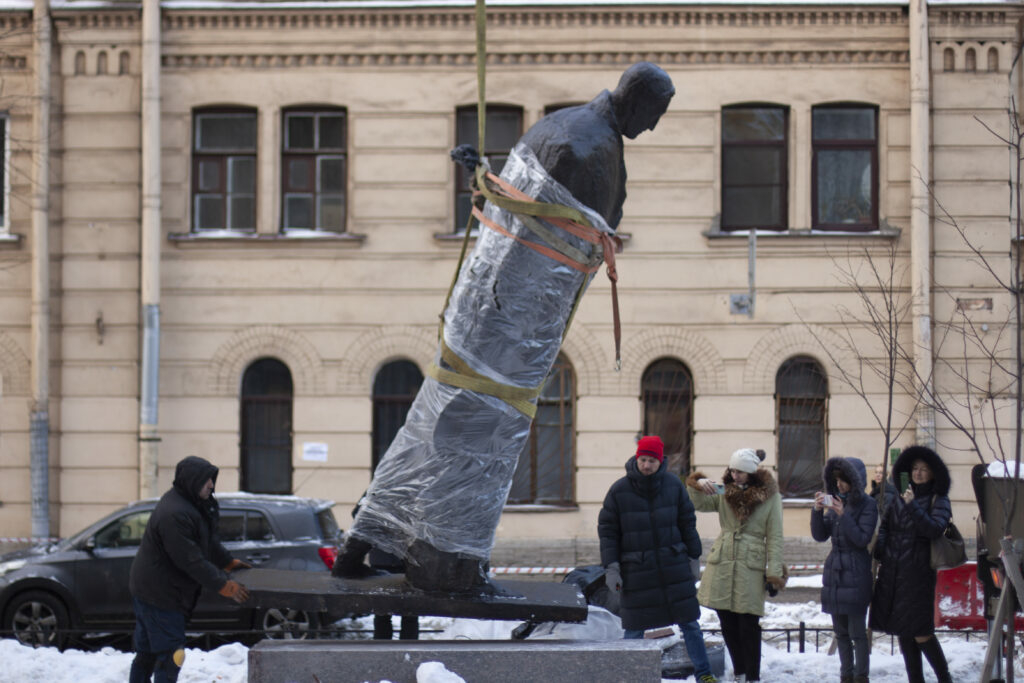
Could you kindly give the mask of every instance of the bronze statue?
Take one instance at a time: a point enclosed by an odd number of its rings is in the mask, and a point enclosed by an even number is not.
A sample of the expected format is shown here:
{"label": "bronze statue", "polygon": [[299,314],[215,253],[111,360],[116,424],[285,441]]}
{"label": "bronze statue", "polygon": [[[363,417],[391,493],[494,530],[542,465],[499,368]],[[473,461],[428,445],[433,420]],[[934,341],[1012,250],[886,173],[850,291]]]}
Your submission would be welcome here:
{"label": "bronze statue", "polygon": [[[528,439],[536,397],[556,357],[575,301],[592,278],[593,268],[568,267],[541,251],[555,244],[589,264],[599,263],[609,242],[585,239],[563,229],[564,221],[526,218],[488,202],[480,215],[482,225],[475,248],[462,267],[445,314],[441,347],[403,426],[379,464],[372,483],[332,571],[335,576],[352,578],[371,574],[363,560],[372,546],[405,559],[407,583],[420,590],[464,593],[498,591],[487,579],[487,567],[496,529],[520,455]],[[613,235],[622,215],[626,181],[622,137],[632,138],[655,127],[675,92],[669,76],[654,64],[642,62],[627,68],[613,92],[604,91],[585,105],[562,109],[544,117],[522,136],[500,174],[504,184],[540,202],[570,207],[581,213],[595,234]]]}

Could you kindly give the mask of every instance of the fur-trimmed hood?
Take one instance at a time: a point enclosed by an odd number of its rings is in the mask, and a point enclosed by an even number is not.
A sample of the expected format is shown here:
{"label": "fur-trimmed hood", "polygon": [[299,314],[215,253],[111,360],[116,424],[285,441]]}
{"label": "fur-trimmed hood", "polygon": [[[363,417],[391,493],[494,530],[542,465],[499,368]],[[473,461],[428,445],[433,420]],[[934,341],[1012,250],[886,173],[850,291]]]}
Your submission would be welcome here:
{"label": "fur-trimmed hood", "polygon": [[925,446],[914,445],[906,448],[901,452],[892,468],[892,476],[893,482],[899,483],[901,474],[905,472],[909,475],[916,460],[923,460],[931,468],[933,475],[932,491],[936,494],[943,496],[948,496],[951,485],[951,479],[949,470],[939,455],[933,450]]}
{"label": "fur-trimmed hood", "polygon": [[851,488],[848,494],[848,505],[856,505],[865,495],[866,469],[864,463],[858,458],[837,457],[830,457],[824,465],[822,478],[825,492],[837,497],[839,493],[835,480],[836,472],[840,473],[841,477],[850,484]]}
{"label": "fur-trimmed hood", "polygon": [[[778,485],[770,470],[762,467],[755,473],[749,475],[747,487],[741,487],[737,484],[727,468],[723,475],[722,481],[725,485],[724,499],[741,523],[748,519],[755,509],[778,492]],[[702,472],[696,471],[687,476],[686,484],[692,488],[699,489],[698,481],[706,476]]]}

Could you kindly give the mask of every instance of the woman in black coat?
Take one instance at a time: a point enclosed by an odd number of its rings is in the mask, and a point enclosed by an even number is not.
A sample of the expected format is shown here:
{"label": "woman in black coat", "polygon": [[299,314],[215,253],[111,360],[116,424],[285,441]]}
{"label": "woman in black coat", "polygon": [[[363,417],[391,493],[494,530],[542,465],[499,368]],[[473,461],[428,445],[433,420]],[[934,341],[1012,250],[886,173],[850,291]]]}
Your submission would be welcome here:
{"label": "woman in black coat", "polygon": [[867,609],[872,597],[871,559],[867,547],[874,533],[878,517],[877,502],[864,492],[866,471],[862,461],[855,458],[832,457],[827,460],[823,470],[824,490],[815,494],[815,505],[811,514],[811,533],[816,541],[822,542],[831,538],[832,548],[825,562],[821,599],[823,612],[831,614],[838,647],[842,683],[864,683],[868,682],[870,650],[866,632]]}
{"label": "woman in black coat", "polygon": [[640,438],[636,455],[626,462],[626,476],[618,480],[610,487],[599,515],[598,526],[602,564],[606,569],[606,582],[612,591],[621,591],[620,615],[627,638],[640,638],[646,629],[678,624],[694,667],[696,681],[713,680],[699,624],[700,608],[696,596],[695,580],[690,563],[701,556],[701,541],[696,529],[696,513],[681,480],[666,469],[662,440],[654,435]]}
{"label": "woman in black coat", "polygon": [[881,561],[872,601],[869,624],[871,628],[898,636],[910,683],[924,683],[921,655],[925,655],[935,672],[939,683],[952,683],[946,660],[940,644],[934,635],[934,607],[936,584],[936,571],[930,567],[931,541],[943,534],[951,519],[951,506],[948,496],[950,485],[949,470],[936,452],[924,446],[910,446],[902,451],[893,467],[893,480],[900,483],[902,474],[909,474],[909,487],[886,508],[880,527],[874,556]]}

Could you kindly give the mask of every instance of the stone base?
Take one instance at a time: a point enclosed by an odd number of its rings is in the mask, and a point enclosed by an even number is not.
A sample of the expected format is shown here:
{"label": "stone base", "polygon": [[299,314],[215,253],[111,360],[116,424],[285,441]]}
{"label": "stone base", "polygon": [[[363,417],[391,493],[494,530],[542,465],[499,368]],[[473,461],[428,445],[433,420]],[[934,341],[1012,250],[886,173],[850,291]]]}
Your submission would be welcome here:
{"label": "stone base", "polygon": [[416,683],[419,664],[438,661],[469,683],[523,683],[527,681],[586,681],[590,683],[661,683],[662,650],[655,642],[641,640],[620,640],[608,642],[557,641],[291,641],[262,640],[249,651],[248,683],[286,683],[290,682],[349,683],[373,682],[386,680],[395,683]]}

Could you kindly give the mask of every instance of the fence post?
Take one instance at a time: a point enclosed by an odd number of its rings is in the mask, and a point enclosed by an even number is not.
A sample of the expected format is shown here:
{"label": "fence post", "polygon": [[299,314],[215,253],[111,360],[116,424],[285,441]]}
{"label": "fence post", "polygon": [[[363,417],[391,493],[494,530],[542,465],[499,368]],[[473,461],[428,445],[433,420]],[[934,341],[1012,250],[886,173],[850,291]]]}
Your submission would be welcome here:
{"label": "fence post", "polygon": [[801,621],[799,623],[799,636],[800,640],[799,647],[799,653],[805,653],[805,645],[806,627],[805,622]]}

